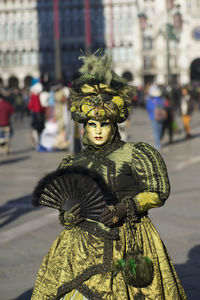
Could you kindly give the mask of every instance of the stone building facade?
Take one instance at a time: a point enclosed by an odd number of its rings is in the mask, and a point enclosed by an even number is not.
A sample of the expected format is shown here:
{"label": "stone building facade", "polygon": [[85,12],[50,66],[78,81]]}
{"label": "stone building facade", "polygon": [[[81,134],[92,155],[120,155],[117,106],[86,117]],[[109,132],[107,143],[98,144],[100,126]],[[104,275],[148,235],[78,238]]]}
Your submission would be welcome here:
{"label": "stone building facade", "polygon": [[[90,0],[90,17],[91,51],[101,48],[112,53],[114,69],[120,74],[125,76],[137,86],[153,81],[163,85],[167,82],[169,70],[173,81],[182,84],[189,83],[191,79],[197,81],[200,76],[200,0],[145,0]],[[54,79],[55,75],[54,30],[54,21],[53,0],[0,0],[0,82],[5,86],[17,86],[22,87],[29,84],[32,77],[41,77],[45,80]],[[59,0],[60,59],[62,77],[70,81],[80,65],[78,58],[81,54],[80,49],[85,50],[85,13],[84,0]],[[178,40],[167,41],[166,35],[166,27],[168,23],[174,25],[173,19],[177,9],[176,4],[180,4],[179,10],[182,17],[182,24],[180,32],[176,32]],[[168,2],[173,3],[174,7],[167,11],[166,7]],[[169,41],[169,50],[166,46]]]}
{"label": "stone building facade", "polygon": [[[167,83],[167,75],[169,71],[167,65],[169,60],[171,79],[171,83],[187,84],[193,81],[200,81],[200,16],[200,0],[195,0],[138,0],[139,6],[139,11],[144,13],[146,17],[146,25],[141,32],[143,43],[142,51],[143,63],[143,69],[142,71],[144,80],[154,80],[161,85]],[[167,31],[172,29],[171,35],[167,40]],[[179,16],[179,24],[176,24],[175,16]],[[169,44],[169,48],[167,51],[167,41]],[[176,25],[180,26],[178,29]],[[168,25],[173,27],[167,27]]]}

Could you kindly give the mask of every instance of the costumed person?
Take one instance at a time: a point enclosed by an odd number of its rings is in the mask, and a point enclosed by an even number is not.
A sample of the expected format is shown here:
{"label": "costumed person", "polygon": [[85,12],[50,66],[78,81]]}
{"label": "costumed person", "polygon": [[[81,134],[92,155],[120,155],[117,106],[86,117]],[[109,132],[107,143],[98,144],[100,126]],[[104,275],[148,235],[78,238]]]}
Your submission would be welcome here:
{"label": "costumed person", "polygon": [[83,57],[84,65],[80,68],[81,76],[73,82],[70,94],[72,118],[84,125],[83,145],[84,149],[78,154],[64,157],[58,169],[44,176],[39,182],[34,190],[32,202],[36,205],[45,205],[60,210],[59,220],[65,228],[51,246],[40,267],[35,284],[31,300],[54,299],[64,300],[75,299],[105,299],[110,300],[119,299],[178,300],[187,299],[167,251],[159,235],[148,216],[148,209],[162,206],[169,196],[170,186],[166,166],[158,151],[151,146],[143,142],[135,143],[126,143],[121,140],[118,131],[118,124],[126,120],[129,113],[134,88],[129,85],[111,69],[111,60],[106,56],[88,54]]}
{"label": "costumed person", "polygon": [[53,151],[53,147],[57,133],[57,129],[58,127],[53,115],[54,109],[52,98],[52,94],[44,90],[40,95],[40,101],[42,106],[45,107],[45,127],[42,132],[40,137],[40,141],[38,149],[37,148],[38,152],[49,152]]}
{"label": "costumed person", "polygon": [[152,85],[149,89],[149,96],[147,100],[146,106],[148,114],[152,124],[153,133],[155,138],[155,147],[158,151],[161,147],[161,137],[164,124],[164,120],[165,121],[167,117],[167,113],[164,107],[164,100],[161,96],[161,91],[159,87],[155,85]]}
{"label": "costumed person", "polygon": [[69,141],[67,140],[66,133],[66,124],[67,104],[67,100],[65,92],[65,88],[60,84],[57,84],[54,88],[54,89],[55,109],[54,114],[55,121],[57,122],[58,129],[58,132],[55,138],[54,144],[54,148],[59,150],[63,150],[68,148],[69,144]]}

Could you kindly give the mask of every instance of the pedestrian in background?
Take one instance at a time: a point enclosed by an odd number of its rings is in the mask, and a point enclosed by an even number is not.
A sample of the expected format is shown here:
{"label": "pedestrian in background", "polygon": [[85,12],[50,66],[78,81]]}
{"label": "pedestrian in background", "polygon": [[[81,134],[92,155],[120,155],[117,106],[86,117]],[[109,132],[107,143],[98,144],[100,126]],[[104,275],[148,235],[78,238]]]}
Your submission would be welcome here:
{"label": "pedestrian in background", "polygon": [[151,121],[154,135],[155,139],[155,147],[158,151],[161,147],[161,135],[163,130],[164,122],[166,119],[166,111],[164,105],[164,98],[161,97],[161,91],[159,87],[155,85],[152,85],[149,89],[149,97],[147,98],[147,102],[146,106],[149,117]]}
{"label": "pedestrian in background", "polygon": [[181,91],[182,92],[181,99],[181,111],[182,121],[184,126],[184,130],[186,135],[186,139],[190,138],[192,137],[191,132],[190,122],[191,120],[191,116],[193,112],[194,107],[193,102],[193,100],[191,96],[187,87],[183,87]]}
{"label": "pedestrian in background", "polygon": [[22,95],[22,93],[17,87],[15,90],[14,88],[15,100],[15,109],[16,113],[15,118],[16,121],[23,121],[24,115],[25,110],[24,103]]}
{"label": "pedestrian in background", "polygon": [[163,122],[162,132],[161,133],[161,141],[164,136],[166,130],[168,131],[169,143],[170,144],[174,143],[173,142],[173,119],[174,121],[173,113],[172,100],[171,98],[167,93],[164,97],[164,107],[166,111],[166,118]]}
{"label": "pedestrian in background", "polygon": [[31,134],[31,138],[33,143],[33,146],[37,148],[39,144],[40,136],[45,126],[45,109],[41,104],[39,95],[42,91],[42,85],[41,83],[36,81],[37,82],[33,82],[33,84],[30,89],[31,93],[29,102],[28,107],[31,113],[32,120],[31,123],[32,130]]}
{"label": "pedestrian in background", "polygon": [[14,110],[10,103],[5,100],[3,96],[4,95],[0,93],[0,147],[4,147],[5,149],[6,154],[9,154],[10,152],[10,139],[12,134],[11,119],[12,114],[13,116]]}

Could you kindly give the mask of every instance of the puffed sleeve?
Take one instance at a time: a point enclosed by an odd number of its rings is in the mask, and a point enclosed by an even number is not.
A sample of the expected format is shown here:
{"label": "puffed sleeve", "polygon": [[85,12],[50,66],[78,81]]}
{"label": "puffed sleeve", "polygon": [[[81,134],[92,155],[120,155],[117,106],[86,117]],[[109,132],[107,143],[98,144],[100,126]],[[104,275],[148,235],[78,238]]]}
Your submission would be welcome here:
{"label": "puffed sleeve", "polygon": [[68,156],[64,157],[58,168],[60,169],[61,168],[65,168],[72,165],[74,160],[74,155],[70,155],[72,156]]}
{"label": "puffed sleeve", "polygon": [[168,197],[170,192],[170,185],[166,166],[164,161],[159,152],[154,148],[146,143],[141,142],[134,144],[133,148],[132,163],[132,172],[136,175],[138,188],[139,193],[134,197],[134,201],[136,205],[137,209],[140,213],[144,212],[151,208],[156,207],[162,206]]}

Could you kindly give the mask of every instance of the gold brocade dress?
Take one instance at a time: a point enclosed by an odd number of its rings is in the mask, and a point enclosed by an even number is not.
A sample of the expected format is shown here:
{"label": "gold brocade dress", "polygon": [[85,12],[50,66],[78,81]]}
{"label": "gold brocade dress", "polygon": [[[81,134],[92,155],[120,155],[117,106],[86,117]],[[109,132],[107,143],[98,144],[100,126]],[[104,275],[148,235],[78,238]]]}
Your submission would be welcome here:
{"label": "gold brocade dress", "polygon": [[118,228],[110,229],[95,221],[88,220],[70,229],[64,229],[52,245],[44,259],[39,270],[31,300],[82,299],[105,300],[134,300],[138,293],[138,289],[126,284],[122,273],[120,272],[112,280],[112,266],[114,261],[122,259],[130,246],[130,242],[135,243],[141,252],[153,261],[154,271],[154,280],[147,288],[141,288],[141,292],[145,296],[145,300],[178,300],[187,299],[173,265],[166,249],[158,233],[147,215],[148,209],[161,206],[169,196],[170,187],[165,163],[158,152],[147,143],[127,143],[118,140],[105,149],[98,150],[87,148],[77,155],[64,158],[59,168],[64,168],[70,165],[80,166],[95,170],[101,174],[118,199],[122,200],[126,195],[131,196],[135,203],[140,216],[140,221],[136,223],[136,229],[134,240],[131,232],[127,230],[126,221]]}

